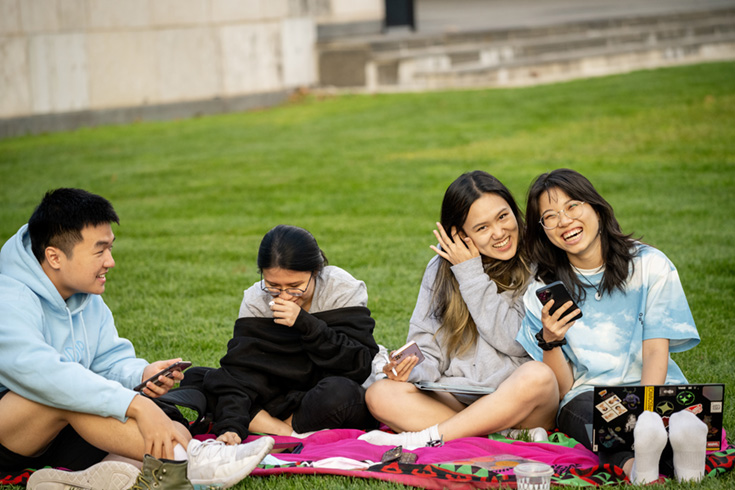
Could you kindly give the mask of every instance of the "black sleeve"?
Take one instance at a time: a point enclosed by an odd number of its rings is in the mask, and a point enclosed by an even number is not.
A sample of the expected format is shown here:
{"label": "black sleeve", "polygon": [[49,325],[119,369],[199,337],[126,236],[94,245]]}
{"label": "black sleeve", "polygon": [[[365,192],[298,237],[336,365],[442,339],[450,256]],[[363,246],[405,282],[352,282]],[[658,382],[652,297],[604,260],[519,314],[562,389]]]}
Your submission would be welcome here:
{"label": "black sleeve", "polygon": [[344,376],[359,383],[364,382],[372,373],[372,360],[378,351],[378,347],[372,335],[375,323],[367,307],[347,307],[312,315],[302,310],[292,328],[296,329],[300,332],[304,348],[311,361],[328,375]]}
{"label": "black sleeve", "polygon": [[238,381],[236,377],[223,368],[212,370],[205,378],[204,387],[206,393],[213,395],[216,399],[213,416],[214,422],[212,432],[218,436],[228,431],[236,432],[241,439],[247,438],[250,421],[250,408],[252,404],[251,396],[247,391],[244,384]]}

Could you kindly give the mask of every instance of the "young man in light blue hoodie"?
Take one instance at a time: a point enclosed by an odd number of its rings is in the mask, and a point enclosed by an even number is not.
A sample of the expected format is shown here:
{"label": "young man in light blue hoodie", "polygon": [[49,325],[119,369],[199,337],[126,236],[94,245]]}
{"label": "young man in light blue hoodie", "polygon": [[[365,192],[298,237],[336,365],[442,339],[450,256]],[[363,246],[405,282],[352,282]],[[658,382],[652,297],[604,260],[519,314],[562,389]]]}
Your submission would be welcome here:
{"label": "young man in light blue hoodie", "polygon": [[[272,439],[264,438],[248,445],[228,446],[204,444],[192,438],[185,426],[169,419],[152,399],[164,394],[183,376],[179,371],[173,379],[160,377],[161,387],[149,382],[141,395],[132,388],[179,359],[166,360],[150,363],[136,357],[132,343],[118,336],[111,313],[101,297],[107,280],[106,274],[115,264],[111,251],[115,239],[111,224],[119,222],[116,212],[106,199],[79,189],[62,188],[47,193],[27,223],[0,250],[0,427],[0,470],[9,472],[46,466],[83,470],[93,465],[94,471],[75,473],[54,471],[47,480],[58,480],[58,489],[71,482],[83,488],[127,488],[138,475],[137,467],[115,463],[95,465],[109,453],[140,461],[148,454],[156,458],[188,460],[188,476],[192,483],[231,486],[248,474],[272,446]],[[112,483],[114,472],[129,473],[118,483]],[[43,488],[57,488],[47,481]]]}

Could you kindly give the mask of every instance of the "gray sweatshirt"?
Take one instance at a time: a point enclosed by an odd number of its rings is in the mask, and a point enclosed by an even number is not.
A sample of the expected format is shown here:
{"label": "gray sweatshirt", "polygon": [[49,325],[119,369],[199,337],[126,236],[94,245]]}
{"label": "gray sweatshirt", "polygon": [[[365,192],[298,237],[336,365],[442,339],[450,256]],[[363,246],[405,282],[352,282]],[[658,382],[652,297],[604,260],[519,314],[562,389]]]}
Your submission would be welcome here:
{"label": "gray sweatshirt", "polygon": [[[477,327],[479,335],[476,344],[459,357],[447,358],[442,341],[442,333],[435,335],[441,325],[440,321],[432,314],[432,290],[441,257],[435,256],[427,265],[414,311],[410,321],[408,341],[416,341],[426,359],[412,371],[409,382],[424,381],[495,388],[523,363],[531,360],[522,346],[515,339],[520,327],[525,311],[521,294],[515,297],[508,291],[499,294],[496,285],[484,272],[480,256],[455,265],[451,269],[459,284],[461,294]],[[461,401],[468,403],[477,397],[457,396]]]}
{"label": "gray sweatshirt", "polygon": [[[336,266],[326,266],[315,278],[315,288],[309,312],[316,313],[344,307],[359,306],[367,307],[368,298],[366,286],[364,282],[356,279],[346,271]],[[249,317],[272,318],[273,314],[268,304],[273,298],[270,294],[262,290],[261,282],[259,281],[243,292],[245,293],[241,304],[238,318]]]}

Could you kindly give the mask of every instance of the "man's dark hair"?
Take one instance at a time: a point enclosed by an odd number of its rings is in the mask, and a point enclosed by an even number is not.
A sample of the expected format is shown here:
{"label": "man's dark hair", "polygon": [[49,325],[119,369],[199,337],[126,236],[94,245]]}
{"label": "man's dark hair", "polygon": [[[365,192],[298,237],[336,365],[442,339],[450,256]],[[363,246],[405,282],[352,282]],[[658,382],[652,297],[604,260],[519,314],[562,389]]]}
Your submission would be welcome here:
{"label": "man's dark hair", "polygon": [[29,219],[28,226],[33,254],[41,264],[45,259],[45,249],[50,246],[58,248],[70,258],[75,244],[82,241],[82,230],[87,226],[96,226],[101,224],[114,222],[119,224],[119,219],[109,200],[81,189],[69,188],[60,188],[55,190],[48,191]]}

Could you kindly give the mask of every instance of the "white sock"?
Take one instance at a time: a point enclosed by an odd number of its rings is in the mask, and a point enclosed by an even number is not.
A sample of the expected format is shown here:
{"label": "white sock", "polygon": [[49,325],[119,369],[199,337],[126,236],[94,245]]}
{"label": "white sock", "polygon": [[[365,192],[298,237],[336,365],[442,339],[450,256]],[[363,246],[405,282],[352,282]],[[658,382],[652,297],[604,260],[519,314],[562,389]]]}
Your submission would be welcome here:
{"label": "white sock", "polygon": [[174,448],[174,460],[179,461],[189,460],[188,459],[188,454],[186,448],[184,448],[181,444],[177,444]]}
{"label": "white sock", "polygon": [[638,418],[634,431],[635,457],[631,473],[631,481],[636,484],[645,484],[659,479],[659,463],[662,452],[666,445],[667,439],[667,433],[661,418],[657,413],[649,411],[644,411]]}
{"label": "white sock", "polygon": [[437,424],[421,431],[415,432],[404,432],[397,434],[390,434],[383,431],[377,430],[372,431],[360,436],[358,439],[363,440],[375,445],[394,446],[401,446],[405,449],[410,450],[426,446],[429,442],[441,439],[441,434],[440,436]]}
{"label": "white sock", "polygon": [[678,480],[683,481],[693,480],[698,481],[703,478],[705,469],[706,445],[708,429],[707,425],[691,412],[684,410],[672,414],[669,423],[669,438],[672,446],[675,475]]}

